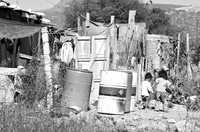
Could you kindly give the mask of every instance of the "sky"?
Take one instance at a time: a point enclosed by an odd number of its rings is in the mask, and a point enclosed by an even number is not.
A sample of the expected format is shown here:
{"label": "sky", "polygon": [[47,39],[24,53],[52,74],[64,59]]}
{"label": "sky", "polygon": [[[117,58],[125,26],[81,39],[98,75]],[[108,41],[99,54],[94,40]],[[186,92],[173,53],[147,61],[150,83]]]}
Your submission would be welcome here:
{"label": "sky", "polygon": [[[52,7],[58,2],[60,1],[58,0],[5,0],[13,4],[16,4],[17,3],[20,7],[25,9],[40,10],[44,10]],[[186,5],[190,5],[199,6],[200,8],[200,0],[152,0],[154,4],[155,3],[170,4]]]}

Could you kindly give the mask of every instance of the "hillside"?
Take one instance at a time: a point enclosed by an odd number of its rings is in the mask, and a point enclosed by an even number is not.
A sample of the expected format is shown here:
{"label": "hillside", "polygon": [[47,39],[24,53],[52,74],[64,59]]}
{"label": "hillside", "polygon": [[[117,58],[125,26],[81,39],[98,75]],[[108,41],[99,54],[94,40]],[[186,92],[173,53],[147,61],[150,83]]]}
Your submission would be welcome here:
{"label": "hillside", "polygon": [[[46,15],[46,17],[52,21],[52,22],[56,24],[59,29],[60,27],[60,29],[64,27],[65,23],[65,20],[68,18],[65,18],[64,11],[66,8],[70,9],[69,4],[69,3],[74,0],[61,0],[59,3],[52,8],[47,10],[43,11]],[[157,8],[161,8],[161,9],[169,11],[169,10],[173,10],[173,9],[182,7],[181,5],[165,4],[166,5],[162,4],[153,4],[153,7]],[[84,0],[80,0],[82,1]]]}
{"label": "hillside", "polygon": [[176,9],[177,8],[184,7],[182,5],[178,5],[168,4],[154,4],[153,7],[158,8],[160,8],[167,11]]}

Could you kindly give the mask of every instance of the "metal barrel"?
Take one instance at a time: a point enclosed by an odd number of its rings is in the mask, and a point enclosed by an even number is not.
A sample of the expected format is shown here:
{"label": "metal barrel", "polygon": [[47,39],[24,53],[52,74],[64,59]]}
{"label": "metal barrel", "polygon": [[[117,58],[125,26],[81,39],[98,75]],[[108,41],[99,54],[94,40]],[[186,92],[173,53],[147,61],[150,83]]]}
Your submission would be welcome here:
{"label": "metal barrel", "polygon": [[91,89],[92,83],[92,79],[93,77],[92,72],[85,70],[81,70],[67,69],[65,75],[65,82],[64,89],[62,95],[61,103],[61,107],[69,109],[77,109],[85,111],[87,111],[89,106],[89,101]]}
{"label": "metal barrel", "polygon": [[131,91],[132,83],[132,74],[131,72],[113,71],[102,71],[101,74],[101,79],[99,91],[98,108],[98,113],[113,114],[123,114],[129,112],[130,112]]}

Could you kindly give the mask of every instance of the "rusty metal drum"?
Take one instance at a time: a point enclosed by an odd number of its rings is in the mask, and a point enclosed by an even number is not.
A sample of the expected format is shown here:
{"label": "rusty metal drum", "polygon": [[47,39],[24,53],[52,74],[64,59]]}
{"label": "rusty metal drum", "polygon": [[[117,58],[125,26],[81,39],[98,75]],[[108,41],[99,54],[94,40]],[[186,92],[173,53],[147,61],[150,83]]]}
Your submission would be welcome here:
{"label": "rusty metal drum", "polygon": [[123,114],[129,112],[130,112],[131,91],[132,83],[132,74],[131,72],[115,71],[102,71],[101,74],[101,79],[99,91],[98,108],[98,113],[111,114]]}
{"label": "rusty metal drum", "polygon": [[62,95],[61,103],[61,107],[69,109],[76,109],[76,108],[80,110],[87,111],[89,106],[89,101],[93,77],[92,72],[85,70],[81,70],[67,69],[65,75],[65,82],[64,89]]}

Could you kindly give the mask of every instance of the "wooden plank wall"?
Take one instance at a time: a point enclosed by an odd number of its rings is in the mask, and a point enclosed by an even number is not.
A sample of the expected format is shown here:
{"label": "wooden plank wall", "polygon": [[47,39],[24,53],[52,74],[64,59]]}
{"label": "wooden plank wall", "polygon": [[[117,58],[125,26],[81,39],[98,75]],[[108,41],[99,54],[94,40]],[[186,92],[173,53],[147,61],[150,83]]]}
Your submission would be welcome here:
{"label": "wooden plank wall", "polygon": [[77,60],[77,68],[80,69],[87,69],[93,72],[93,84],[91,94],[91,102],[93,102],[98,99],[98,95],[100,79],[101,70],[108,70],[109,68],[109,54],[110,56],[109,49],[109,38],[105,36],[82,36],[77,38],[76,48]]}

